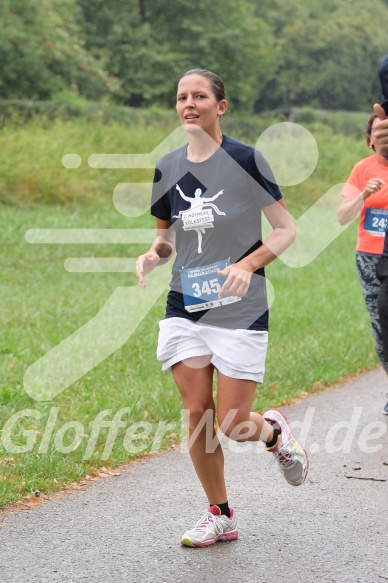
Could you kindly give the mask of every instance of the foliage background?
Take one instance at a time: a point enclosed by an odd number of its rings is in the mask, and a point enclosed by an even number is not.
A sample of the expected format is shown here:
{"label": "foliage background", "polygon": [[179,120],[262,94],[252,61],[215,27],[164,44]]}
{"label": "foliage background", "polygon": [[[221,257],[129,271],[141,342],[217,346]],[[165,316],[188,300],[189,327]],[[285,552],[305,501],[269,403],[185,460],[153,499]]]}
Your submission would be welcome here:
{"label": "foliage background", "polygon": [[295,0],[199,0],[190,4],[183,0],[33,0],[3,0],[0,4],[0,99],[20,99],[47,100],[75,93],[94,100],[103,100],[136,107],[153,105],[172,106],[176,80],[185,71],[198,66],[214,70],[226,81],[232,108],[247,112],[284,107],[309,105],[318,108],[356,110],[368,108],[381,94],[376,74],[377,64],[387,52],[388,0],[311,0],[307,3]]}

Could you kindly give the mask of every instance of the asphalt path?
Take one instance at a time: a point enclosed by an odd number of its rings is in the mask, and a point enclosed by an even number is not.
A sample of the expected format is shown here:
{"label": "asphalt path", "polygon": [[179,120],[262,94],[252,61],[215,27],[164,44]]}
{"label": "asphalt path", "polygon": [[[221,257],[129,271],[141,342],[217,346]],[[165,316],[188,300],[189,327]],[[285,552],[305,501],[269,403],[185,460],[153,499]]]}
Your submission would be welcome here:
{"label": "asphalt path", "polygon": [[117,476],[98,481],[78,493],[48,501],[33,510],[0,514],[0,583],[66,583],[70,582],[191,583],[219,581],[225,583],[327,583],[382,583],[388,580],[388,464],[388,417],[381,414],[388,383],[384,373],[377,370],[323,392],[311,395],[293,405],[282,409],[305,445],[310,455],[310,470],[306,484],[296,488],[287,484],[261,444],[236,444],[223,437],[230,503],[235,507],[240,537],[237,541],[220,543],[203,549],[193,549],[180,546],[182,532],[192,526],[206,509],[207,504],[186,452],[177,450],[148,458],[131,465]]}

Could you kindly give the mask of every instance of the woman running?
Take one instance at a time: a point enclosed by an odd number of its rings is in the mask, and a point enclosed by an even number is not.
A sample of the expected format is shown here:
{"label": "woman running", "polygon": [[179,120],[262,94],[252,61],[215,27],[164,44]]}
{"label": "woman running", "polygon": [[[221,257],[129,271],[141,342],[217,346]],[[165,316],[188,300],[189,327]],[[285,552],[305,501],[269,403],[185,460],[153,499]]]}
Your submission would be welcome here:
{"label": "woman running", "polygon": [[[235,510],[229,504],[224,475],[224,456],[216,431],[216,424],[228,438],[240,441],[264,441],[268,450],[275,455],[285,478],[292,485],[297,486],[305,481],[308,469],[307,455],[302,447],[293,437],[285,417],[274,409],[262,415],[250,411],[257,386],[263,382],[268,338],[268,312],[264,267],[291,245],[295,237],[294,225],[268,165],[261,154],[251,147],[223,134],[219,122],[228,107],[223,82],[214,72],[196,68],[183,75],[178,84],[176,110],[187,135],[188,144],[165,156],[158,162],[154,181],[151,213],[156,219],[157,236],[149,251],[137,259],[137,276],[140,286],[145,287],[145,275],[176,253],[168,296],[165,319],[160,322],[157,356],[164,370],[171,371],[182,398],[187,417],[189,449],[193,464],[209,503],[209,508],[195,525],[183,534],[181,544],[192,547],[209,546],[220,540],[232,540],[238,538]],[[261,220],[262,212],[273,228],[269,237],[262,243]],[[213,396],[214,375],[216,383],[216,404]]]}

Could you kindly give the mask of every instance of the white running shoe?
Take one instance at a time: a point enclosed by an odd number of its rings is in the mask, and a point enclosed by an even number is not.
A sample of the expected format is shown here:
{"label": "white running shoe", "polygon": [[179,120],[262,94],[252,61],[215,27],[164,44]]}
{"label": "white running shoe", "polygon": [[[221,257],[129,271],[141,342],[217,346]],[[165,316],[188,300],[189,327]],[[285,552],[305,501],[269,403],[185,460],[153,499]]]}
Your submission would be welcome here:
{"label": "white running shoe", "polygon": [[309,465],[307,453],[304,449],[293,436],[286,417],[276,410],[271,410],[266,412],[263,416],[266,420],[277,424],[280,429],[281,433],[278,439],[278,443],[272,448],[266,448],[269,452],[273,453],[279,464],[282,472],[287,482],[294,486],[298,486],[304,483],[307,476]]}
{"label": "white running shoe", "polygon": [[220,515],[220,509],[216,506],[210,506],[208,512],[205,513],[192,529],[185,532],[181,540],[182,545],[192,547],[202,547],[212,545],[219,541],[233,540],[238,538],[238,533],[234,509],[230,507],[230,519],[225,515]]}

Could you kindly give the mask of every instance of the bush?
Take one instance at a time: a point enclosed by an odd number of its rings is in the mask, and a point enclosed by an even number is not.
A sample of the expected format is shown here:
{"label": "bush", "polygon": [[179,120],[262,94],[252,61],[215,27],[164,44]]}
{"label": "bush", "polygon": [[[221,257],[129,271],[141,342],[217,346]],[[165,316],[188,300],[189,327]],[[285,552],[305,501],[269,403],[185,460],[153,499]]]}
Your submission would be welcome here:
{"label": "bush", "polygon": [[70,91],[58,93],[51,101],[17,100],[0,100],[0,128],[9,123],[18,125],[27,123],[36,118],[43,125],[48,121],[60,118],[64,120],[81,119],[92,121],[100,121],[104,124],[118,123],[128,126],[157,119],[163,122],[177,122],[176,113],[158,108],[151,108],[144,110],[122,106],[110,102],[104,103],[89,101]]}

